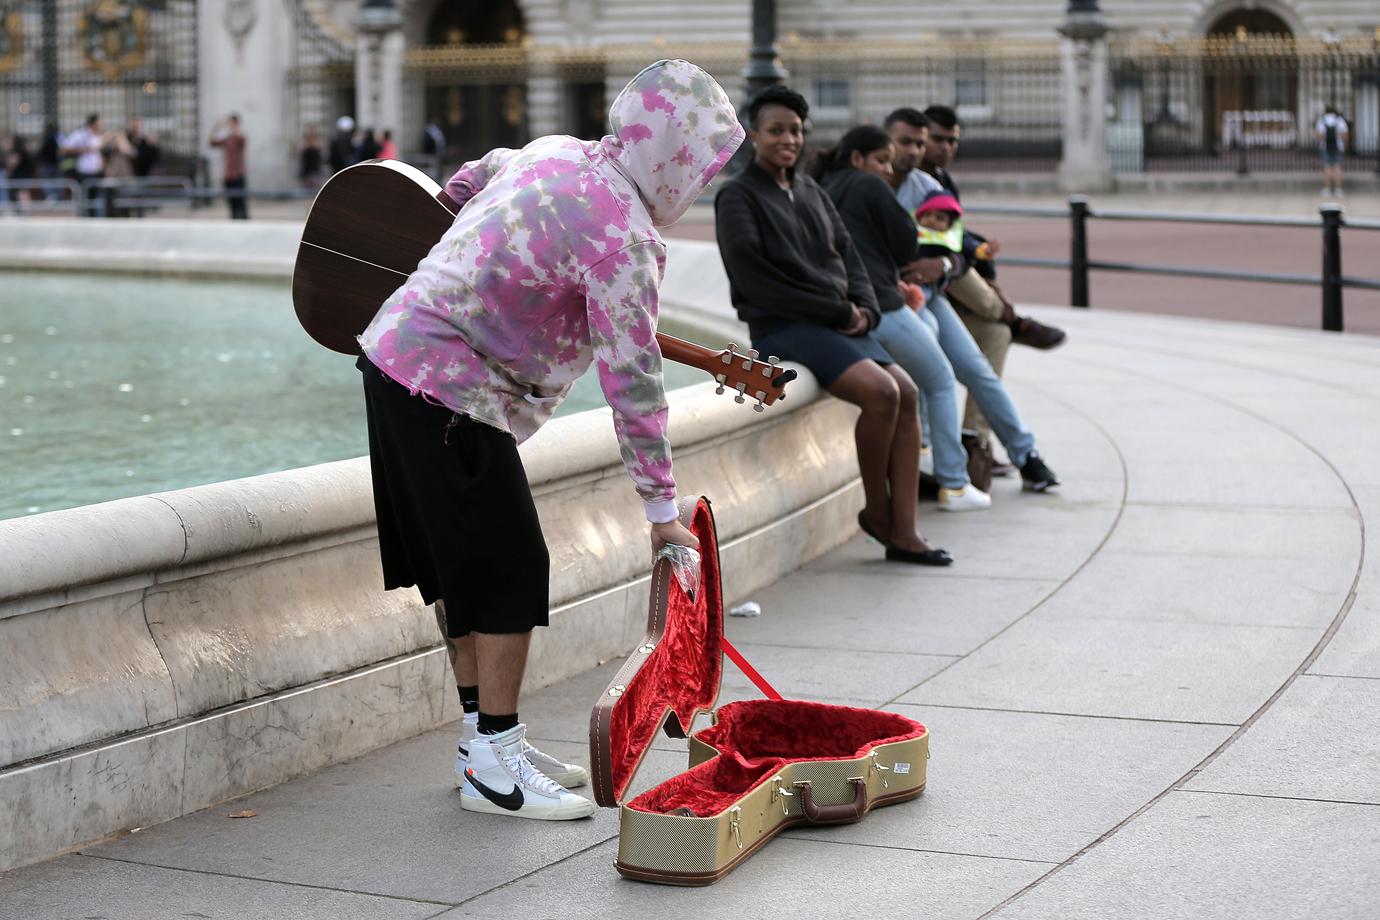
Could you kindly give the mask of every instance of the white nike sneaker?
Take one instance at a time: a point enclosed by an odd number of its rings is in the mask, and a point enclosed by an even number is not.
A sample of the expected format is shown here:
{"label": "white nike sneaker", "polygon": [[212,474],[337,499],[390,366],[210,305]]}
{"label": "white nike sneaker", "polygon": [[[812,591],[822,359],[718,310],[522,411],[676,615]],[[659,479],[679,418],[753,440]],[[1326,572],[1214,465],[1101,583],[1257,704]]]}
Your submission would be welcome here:
{"label": "white nike sneaker", "polygon": [[[539,750],[524,740],[524,754],[534,767],[549,778],[567,788],[575,788],[586,784],[589,778],[586,769],[576,764],[565,763]],[[469,763],[469,748],[478,736],[477,725],[477,715],[466,714],[462,724],[462,729],[457,749],[455,769],[457,787],[462,784],[465,770]]]}
{"label": "white nike sneaker", "polygon": [[592,816],[596,807],[593,802],[568,791],[537,770],[524,753],[526,725],[521,724],[501,734],[476,737],[470,746],[469,766],[465,769],[461,791],[461,805],[463,810],[541,820],[568,820]]}
{"label": "white nike sneaker", "polygon": [[959,489],[940,488],[939,497],[939,510],[950,512],[981,510],[991,507],[991,499],[989,494],[978,489],[970,483]]}

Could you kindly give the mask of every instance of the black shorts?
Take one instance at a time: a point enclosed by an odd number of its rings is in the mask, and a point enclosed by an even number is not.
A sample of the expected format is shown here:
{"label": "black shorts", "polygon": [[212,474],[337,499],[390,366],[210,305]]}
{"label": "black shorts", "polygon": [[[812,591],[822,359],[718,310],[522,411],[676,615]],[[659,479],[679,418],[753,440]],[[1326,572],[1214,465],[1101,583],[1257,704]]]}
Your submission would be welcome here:
{"label": "black shorts", "polygon": [[411,394],[362,356],[356,365],[363,371],[372,477],[385,589],[416,586],[426,604],[444,600],[448,635],[454,639],[472,632],[510,634],[548,625],[549,556],[530,489],[513,436]]}
{"label": "black shorts", "polygon": [[892,357],[870,332],[861,336],[847,336],[837,330],[820,325],[805,323],[789,323],[752,338],[753,347],[763,356],[774,355],[784,360],[800,363],[810,370],[821,387],[827,389],[847,370],[860,361],[871,360],[883,365],[894,363]]}

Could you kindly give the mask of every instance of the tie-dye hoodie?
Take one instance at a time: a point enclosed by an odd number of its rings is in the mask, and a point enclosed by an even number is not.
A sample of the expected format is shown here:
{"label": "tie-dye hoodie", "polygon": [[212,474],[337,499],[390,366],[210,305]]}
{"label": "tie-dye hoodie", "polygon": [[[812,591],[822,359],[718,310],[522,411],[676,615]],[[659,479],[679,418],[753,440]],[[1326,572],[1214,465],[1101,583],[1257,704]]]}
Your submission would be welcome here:
{"label": "tie-dye hoodie", "polygon": [[538,139],[520,150],[500,149],[460,168],[445,189],[462,207],[452,226],[403,285],[385,303],[359,340],[365,355],[389,377],[448,408],[508,432],[521,442],[537,431],[593,361],[611,410],[623,460],[653,522],[675,519],[675,495],[660,352],[654,336],[666,250],[657,229],[681,217],[740,144],[744,133],[727,94],[707,73],[686,61],[661,61],[640,72],[613,102],[609,118],[614,134],[594,143],[558,135]]}

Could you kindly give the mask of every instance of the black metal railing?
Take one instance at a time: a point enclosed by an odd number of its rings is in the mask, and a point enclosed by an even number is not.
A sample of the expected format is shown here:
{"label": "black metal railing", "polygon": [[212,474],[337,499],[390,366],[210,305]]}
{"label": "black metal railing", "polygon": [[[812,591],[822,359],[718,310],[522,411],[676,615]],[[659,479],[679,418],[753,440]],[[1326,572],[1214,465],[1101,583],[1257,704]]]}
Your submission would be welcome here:
{"label": "black metal railing", "polygon": [[[1132,210],[1094,209],[1085,195],[1070,196],[1067,209],[1048,207],[966,206],[965,213],[1070,220],[1070,258],[1062,259],[1002,256],[1003,265],[1068,270],[1070,274],[1070,304],[1075,307],[1090,308],[1090,272],[1095,271],[1126,272],[1214,280],[1299,285],[1321,289],[1321,328],[1328,331],[1343,331],[1343,291],[1346,287],[1380,291],[1380,280],[1343,275],[1341,257],[1341,229],[1380,231],[1380,220],[1346,219],[1339,204],[1322,203],[1319,219],[1220,214],[1207,214]],[[1089,258],[1089,221],[1106,220],[1320,229],[1322,234],[1322,272],[1317,275],[1292,273],[1245,271],[1213,268],[1100,260]]]}

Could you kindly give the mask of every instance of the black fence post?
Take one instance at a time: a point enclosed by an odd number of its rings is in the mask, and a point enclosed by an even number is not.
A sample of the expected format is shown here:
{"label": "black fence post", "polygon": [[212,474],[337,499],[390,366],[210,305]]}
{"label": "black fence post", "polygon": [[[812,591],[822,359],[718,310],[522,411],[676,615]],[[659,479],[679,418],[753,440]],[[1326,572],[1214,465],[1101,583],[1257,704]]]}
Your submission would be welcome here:
{"label": "black fence post", "polygon": [[1087,234],[1087,222],[1089,214],[1089,206],[1087,196],[1076,195],[1069,198],[1071,225],[1070,285],[1070,302],[1072,306],[1086,308],[1090,306],[1089,293],[1089,276]]}
{"label": "black fence post", "polygon": [[1325,203],[1320,208],[1323,230],[1322,299],[1322,328],[1327,331],[1343,332],[1343,292],[1340,229],[1342,225],[1342,207],[1335,203]]}

